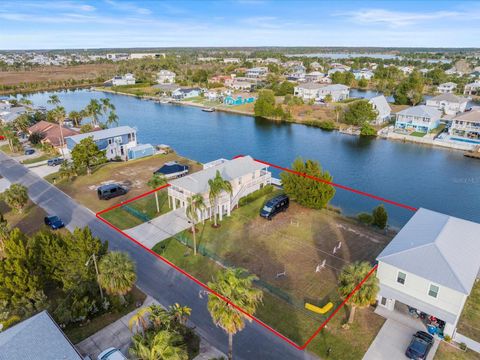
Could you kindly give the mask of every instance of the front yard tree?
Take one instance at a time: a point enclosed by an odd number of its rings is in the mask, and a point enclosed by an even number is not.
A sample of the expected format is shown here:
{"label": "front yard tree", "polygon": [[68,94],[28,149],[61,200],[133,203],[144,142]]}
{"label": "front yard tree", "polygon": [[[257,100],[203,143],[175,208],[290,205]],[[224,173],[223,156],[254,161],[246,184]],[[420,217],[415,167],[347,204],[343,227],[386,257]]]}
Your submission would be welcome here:
{"label": "front yard tree", "polygon": [[[152,189],[156,189],[168,183],[166,179],[165,176],[158,174],[153,174],[152,178],[148,181],[147,185]],[[158,196],[158,191],[155,191],[155,196],[157,213],[161,212],[160,211],[159,201]]]}
{"label": "front yard tree", "polygon": [[388,215],[382,203],[381,205],[377,206],[372,212],[373,221],[372,224],[380,228],[380,229],[384,229],[387,225],[388,217]]}
{"label": "front yard tree", "polygon": [[132,346],[129,351],[136,359],[149,360],[157,360],[161,359],[176,360],[187,360],[189,357],[182,337],[180,334],[164,330],[158,332],[153,334],[149,334],[145,337],[139,334],[135,335],[132,340]]}
{"label": "front yard tree", "polygon": [[10,186],[2,195],[2,197],[5,202],[14,212],[18,213],[22,213],[24,209],[28,202],[28,192],[26,187],[20,184],[16,183]]}
{"label": "front yard tree", "polygon": [[99,273],[98,280],[100,284],[106,291],[110,295],[115,295],[120,297],[122,303],[125,303],[124,295],[125,295],[131,290],[135,283],[136,277],[135,265],[127,253],[115,251],[112,251],[102,257],[99,263]]}
{"label": "front yard tree", "polygon": [[352,125],[359,126],[365,123],[368,123],[377,118],[378,113],[373,107],[371,103],[367,100],[358,100],[349,105],[344,115],[344,121],[348,124]]}
{"label": "front yard tree", "polygon": [[221,194],[225,192],[232,194],[232,184],[228,181],[223,179],[219,171],[217,169],[215,178],[208,180],[209,188],[210,188],[209,193],[209,199],[213,210],[214,226],[217,227],[218,199]]}
{"label": "front yard tree", "polygon": [[[343,299],[347,298],[365,278],[371,270],[371,265],[367,262],[355,262],[344,267],[339,277],[338,292]],[[348,324],[353,323],[356,308],[359,307],[361,308],[369,306],[375,302],[379,289],[378,284],[378,280],[375,274],[371,274],[359,289],[357,289],[353,295],[348,299],[347,303],[350,307],[350,311],[348,320]]]}
{"label": "front yard tree", "polygon": [[71,153],[73,163],[76,170],[81,170],[86,169],[88,175],[90,175],[93,167],[101,164],[107,161],[104,151],[99,150],[97,146],[92,137],[88,137],[81,140],[73,149]]}
{"label": "front yard tree", "polygon": [[203,196],[200,194],[196,194],[188,199],[188,204],[186,210],[186,214],[191,223],[192,232],[193,240],[194,255],[198,254],[197,253],[196,238],[196,230],[195,225],[200,219],[199,213],[201,213],[205,208],[205,204]]}
{"label": "front yard tree", "polygon": [[[210,289],[226,298],[232,303],[241,308],[247,313],[253,315],[257,307],[262,300],[263,296],[262,291],[254,286],[253,282],[258,279],[255,275],[249,275],[245,269],[239,268],[229,268],[218,273],[214,281],[207,283]],[[242,330],[245,326],[245,319],[251,322],[251,318],[246,316],[236,308],[221,298],[210,292],[208,303],[208,309],[215,324],[223,329],[228,335],[228,359],[233,359],[233,335]]]}
{"label": "front yard tree", "polygon": [[275,107],[276,105],[274,92],[271,90],[261,90],[256,101],[254,105],[254,116],[267,117],[272,116],[275,112]]}
{"label": "front yard tree", "polygon": [[331,185],[322,181],[333,182],[333,178],[328,171],[322,171],[320,164],[316,161],[310,160],[304,161],[299,157],[292,163],[292,169],[296,172],[323,180],[321,181],[316,180],[303,176],[288,172],[281,173],[281,179],[285,193],[298,203],[309,208],[320,209],[325,208],[335,194],[335,188]]}

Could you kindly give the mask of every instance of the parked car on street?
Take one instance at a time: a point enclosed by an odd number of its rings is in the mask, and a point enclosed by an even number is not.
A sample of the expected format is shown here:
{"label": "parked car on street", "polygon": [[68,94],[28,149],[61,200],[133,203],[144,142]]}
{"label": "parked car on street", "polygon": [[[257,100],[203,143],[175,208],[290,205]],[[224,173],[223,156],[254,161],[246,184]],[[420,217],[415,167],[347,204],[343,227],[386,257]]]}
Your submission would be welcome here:
{"label": "parked car on street", "polygon": [[97,191],[98,198],[101,200],[108,200],[112,198],[126,194],[129,190],[127,188],[118,184],[106,184],[108,185],[103,185],[98,188]]}
{"label": "parked car on street", "polygon": [[289,205],[289,200],[288,196],[284,195],[279,195],[269,200],[260,211],[260,216],[265,218],[269,220],[272,220],[273,216],[274,216],[280,212],[285,211],[288,209]]}
{"label": "parked car on street", "polygon": [[31,148],[27,148],[26,150],[25,148],[24,155],[31,155],[35,153],[35,150]]}
{"label": "parked car on street", "polygon": [[65,161],[64,160],[63,158],[52,158],[54,159],[50,159],[47,161],[47,165],[50,166],[56,166],[61,164]]}
{"label": "parked car on street", "polygon": [[49,217],[45,217],[44,220],[45,224],[51,228],[52,230],[56,230],[64,227],[65,225],[63,221],[57,216],[47,216]]}
{"label": "parked car on street", "polygon": [[433,344],[433,336],[423,331],[417,331],[413,336],[411,341],[405,353],[406,357],[413,360],[423,360],[427,359],[428,354]]}
{"label": "parked car on street", "polygon": [[112,347],[105,350],[98,355],[97,360],[127,360],[127,358],[123,355],[119,349]]}

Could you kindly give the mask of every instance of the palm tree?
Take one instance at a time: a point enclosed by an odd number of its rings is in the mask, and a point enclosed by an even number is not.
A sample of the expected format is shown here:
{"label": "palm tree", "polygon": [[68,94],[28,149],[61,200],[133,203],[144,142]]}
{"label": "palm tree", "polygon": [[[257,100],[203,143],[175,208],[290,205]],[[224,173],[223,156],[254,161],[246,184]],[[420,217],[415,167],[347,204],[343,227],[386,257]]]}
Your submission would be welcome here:
{"label": "palm tree", "polygon": [[195,255],[197,254],[196,237],[196,230],[195,225],[200,219],[199,214],[206,208],[203,196],[200,194],[196,194],[188,198],[188,204],[186,210],[186,214],[191,223],[192,227],[193,242],[194,254]]}
{"label": "palm tree", "polygon": [[209,195],[210,202],[213,209],[214,226],[217,227],[218,197],[224,192],[228,192],[231,196],[232,192],[232,184],[228,181],[223,179],[219,171],[217,169],[216,176],[212,179],[208,180],[209,188],[210,188]]}
{"label": "palm tree", "polygon": [[111,124],[118,125],[118,119],[119,119],[115,112],[116,111],[111,110],[108,117],[106,121],[106,125],[109,126],[113,125]]}
{"label": "palm tree", "polygon": [[61,102],[58,96],[59,95],[52,94],[54,95],[50,95],[49,100],[48,99],[47,103],[55,106],[60,104]]}
{"label": "palm tree", "polygon": [[[241,308],[250,315],[254,314],[258,305],[262,300],[263,294],[261,290],[253,286],[253,282],[258,279],[255,275],[249,275],[245,269],[237,268],[227,268],[225,271],[218,273],[214,282],[208,282],[210,289],[226,298],[232,303]],[[223,329],[228,335],[228,359],[233,359],[233,335],[242,330],[245,326],[245,319],[251,322],[251,318],[238,310],[229,303],[212,293],[209,294],[208,309],[215,324]]]}
{"label": "palm tree", "polygon": [[27,133],[28,129],[30,126],[31,122],[28,115],[26,114],[22,114],[16,118],[13,122],[13,126],[14,126],[16,130],[25,133]]}
{"label": "palm tree", "polygon": [[[338,292],[343,299],[347,298],[366,277],[371,270],[371,265],[367,262],[355,262],[344,267],[339,277]],[[379,290],[377,277],[373,275],[370,275],[360,288],[356,290],[354,294],[348,299],[347,303],[351,307],[349,315],[348,324],[353,323],[355,311],[357,307],[366,307],[375,302]]]}
{"label": "palm tree", "polygon": [[66,118],[66,113],[65,108],[61,106],[57,106],[56,108],[52,110],[53,114],[53,118],[59,125],[60,132],[61,138],[61,151],[63,158],[65,158],[64,151],[64,146],[63,125]]}
{"label": "palm tree", "polygon": [[114,104],[112,104],[109,98],[102,98],[101,100],[100,98],[101,108],[104,115],[106,115],[108,111],[109,113],[108,117],[106,121],[106,125],[109,126],[113,124],[118,125],[118,117],[115,112],[116,108],[115,108]]}
{"label": "palm tree", "polygon": [[100,284],[106,291],[109,295],[118,295],[123,303],[125,302],[124,297],[132,288],[136,280],[135,265],[127,253],[112,251],[101,258],[99,265],[99,277],[98,279]]}
{"label": "palm tree", "polygon": [[175,304],[170,306],[168,312],[171,318],[177,323],[181,325],[185,326],[188,318],[191,314],[192,309],[186,306],[181,306],[180,304],[176,303]]}
{"label": "palm tree", "polygon": [[[148,186],[153,189],[156,189],[168,183],[164,175],[154,173],[152,177],[147,183]],[[160,211],[160,209],[158,195],[158,191],[154,191],[155,195],[157,212],[158,214]]]}
{"label": "palm tree", "polygon": [[145,333],[148,327],[148,323],[146,317],[146,316],[150,314],[152,308],[148,307],[144,307],[140,309],[130,318],[129,323],[129,328],[132,333],[134,328],[138,329],[142,329],[142,334],[146,334]]}
{"label": "palm tree", "polygon": [[89,103],[84,110],[86,115],[91,118],[94,126],[98,126],[99,122],[99,119],[102,114],[102,107],[99,102],[99,101],[95,99],[91,99]]}
{"label": "palm tree", "polygon": [[162,330],[152,336],[150,336],[146,339],[136,334],[133,338],[133,344],[130,350],[131,354],[142,360],[188,360],[188,353],[187,351],[181,335],[164,330]]}
{"label": "palm tree", "polygon": [[19,100],[19,104],[20,103],[24,105],[29,106],[33,104],[33,102],[25,96],[24,96]]}
{"label": "palm tree", "polygon": [[7,124],[0,127],[0,135],[4,136],[7,139],[10,151],[13,152],[20,146],[20,143],[18,138],[14,130],[11,125]]}
{"label": "palm tree", "polygon": [[76,127],[80,126],[81,122],[85,116],[84,112],[82,111],[72,111],[68,114],[68,118],[73,121],[73,122]]}
{"label": "palm tree", "polygon": [[151,321],[155,329],[160,329],[161,325],[165,325],[166,330],[170,328],[171,316],[162,306],[153,304],[148,307],[149,311],[148,319]]}

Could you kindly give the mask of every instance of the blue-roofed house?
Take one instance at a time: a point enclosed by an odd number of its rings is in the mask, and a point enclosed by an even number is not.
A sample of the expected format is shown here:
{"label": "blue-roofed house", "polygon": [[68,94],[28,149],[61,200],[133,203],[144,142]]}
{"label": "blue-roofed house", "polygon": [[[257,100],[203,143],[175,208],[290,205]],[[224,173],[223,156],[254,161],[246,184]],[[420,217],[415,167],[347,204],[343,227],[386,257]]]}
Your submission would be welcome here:
{"label": "blue-roofed house", "polygon": [[379,280],[380,290],[378,296],[378,305],[390,311],[395,311],[408,306],[445,322],[442,330],[444,335],[453,336],[466,300],[479,276],[480,264],[480,243],[479,239],[480,229],[480,224],[450,216],[429,210],[420,208],[389,244],[377,257],[378,267],[376,276]]}
{"label": "blue-roofed house", "polygon": [[[153,154],[154,150],[150,144],[145,145],[144,147],[138,148],[136,129],[128,126],[121,126],[112,128],[85,133],[67,137],[65,139],[68,151],[70,151],[82,140],[91,136],[100,150],[104,150],[106,155],[107,159],[111,160],[119,158],[125,160],[137,158],[144,156],[147,156]],[[152,149],[147,149],[148,146]]]}

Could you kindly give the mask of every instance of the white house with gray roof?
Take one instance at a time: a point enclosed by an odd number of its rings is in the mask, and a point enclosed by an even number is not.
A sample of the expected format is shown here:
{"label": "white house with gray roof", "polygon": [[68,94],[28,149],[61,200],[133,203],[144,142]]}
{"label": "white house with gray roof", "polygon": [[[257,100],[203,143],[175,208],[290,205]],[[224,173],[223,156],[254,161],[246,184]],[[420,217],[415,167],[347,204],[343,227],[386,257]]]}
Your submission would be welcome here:
{"label": "white house with gray roof", "polygon": [[299,85],[294,88],[294,95],[302,98],[307,101],[312,99],[316,101],[324,100],[326,96],[330,95],[333,101],[338,101],[346,99],[349,97],[349,87],[341,84],[330,84],[330,85],[314,83],[305,83]]}
{"label": "white house with gray roof", "polygon": [[0,360],[83,360],[83,357],[65,335],[55,322],[50,316],[47,311],[43,311],[17,324],[12,327],[0,332]]}
{"label": "white house with gray roof", "polygon": [[209,193],[210,189],[208,181],[216,176],[217,170],[223,179],[229,181],[232,186],[232,195],[224,192],[220,195],[217,201],[217,212],[220,216],[220,220],[225,214],[229,216],[233,208],[238,205],[240,199],[265,186],[271,184],[271,174],[268,170],[268,166],[255,160],[249,156],[245,156],[230,160],[226,160],[222,159],[211,163],[205,166],[203,170],[197,172],[174,180],[170,183],[171,185],[168,189],[169,206],[174,209],[187,207],[189,198],[196,194],[200,194],[204,197],[204,201],[206,208],[199,215],[199,219],[204,220],[210,218],[213,214],[213,205],[209,198]]}
{"label": "white house with gray roof", "polygon": [[374,124],[379,125],[389,121],[390,120],[391,112],[391,108],[388,103],[387,99],[382,95],[378,96],[377,96],[370,99],[369,102],[372,106],[377,112],[377,116],[375,120],[373,122]]}
{"label": "white house with gray roof", "polygon": [[440,93],[454,93],[456,88],[457,88],[457,84],[452,82],[446,82],[448,83],[443,83],[439,85],[438,84],[437,91]]}
{"label": "white house with gray roof", "polygon": [[426,133],[435,128],[439,126],[442,115],[441,111],[434,107],[423,105],[418,105],[416,106],[410,107],[401,111],[396,114],[396,119],[395,128],[400,130],[420,132]]}
{"label": "white house with gray roof", "polygon": [[426,105],[434,107],[448,115],[455,115],[465,111],[468,102],[467,98],[455,95],[451,93],[444,93],[434,97],[426,101]]}
{"label": "white house with gray roof", "polygon": [[377,257],[378,264],[377,275],[379,280],[380,290],[378,296],[378,304],[394,312],[396,303],[407,305],[446,322],[443,331],[445,335],[453,335],[465,303],[479,274],[480,266],[480,243],[479,239],[480,229],[480,224],[429,210],[420,208],[384,250]]}

